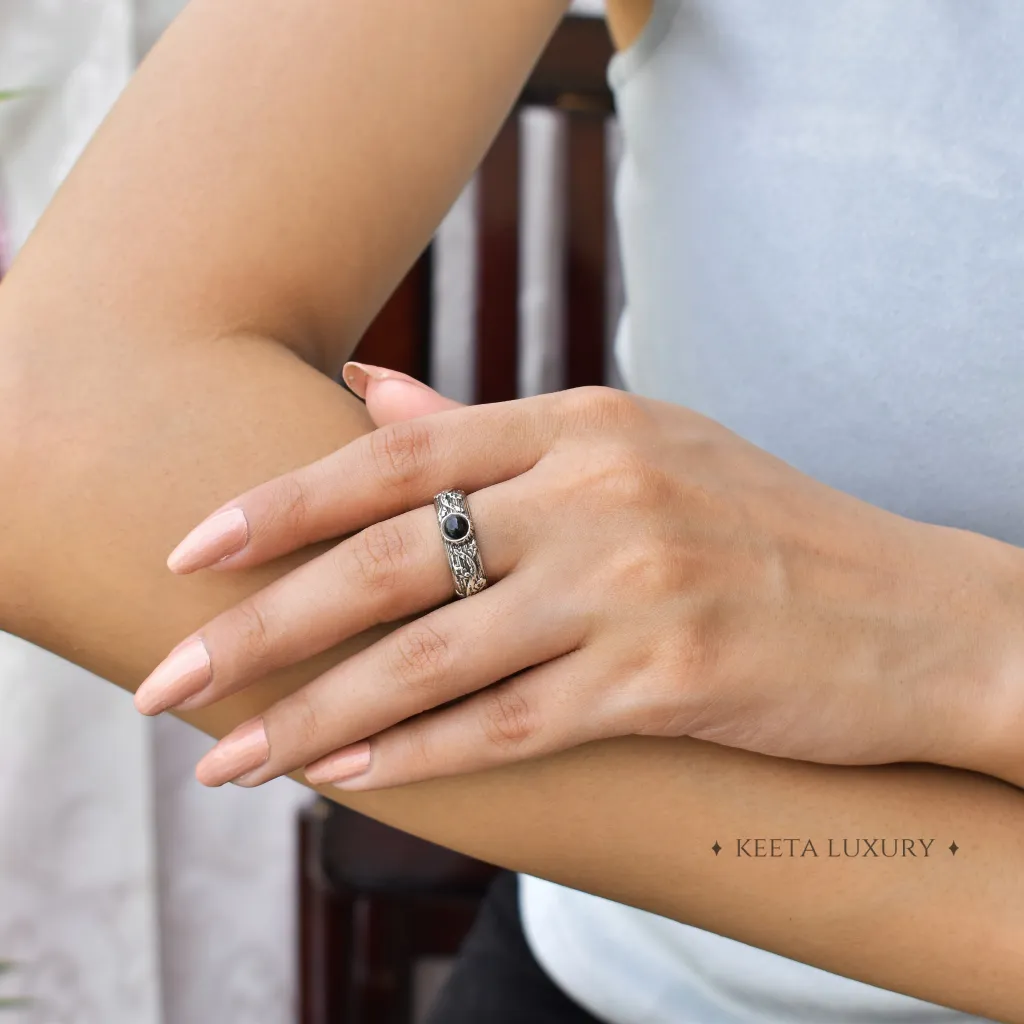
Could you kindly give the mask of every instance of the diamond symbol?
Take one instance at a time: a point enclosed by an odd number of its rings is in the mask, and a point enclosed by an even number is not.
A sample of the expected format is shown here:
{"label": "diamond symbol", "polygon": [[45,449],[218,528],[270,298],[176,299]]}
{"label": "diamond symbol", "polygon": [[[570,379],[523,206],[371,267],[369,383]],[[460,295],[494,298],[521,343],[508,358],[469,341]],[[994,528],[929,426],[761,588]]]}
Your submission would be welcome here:
{"label": "diamond symbol", "polygon": [[716,841],[712,848],[716,856],[719,854],[722,848],[716,840]]}
{"label": "diamond symbol", "polygon": [[957,851],[959,848],[957,844],[956,844],[954,839],[949,848],[953,856],[955,856]]}

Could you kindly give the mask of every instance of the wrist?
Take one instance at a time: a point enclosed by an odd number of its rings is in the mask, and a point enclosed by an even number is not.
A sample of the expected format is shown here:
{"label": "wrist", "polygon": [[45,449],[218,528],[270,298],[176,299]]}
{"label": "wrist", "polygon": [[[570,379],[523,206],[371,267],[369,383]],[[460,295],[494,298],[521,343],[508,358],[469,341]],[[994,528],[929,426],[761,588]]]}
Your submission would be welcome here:
{"label": "wrist", "polygon": [[941,528],[955,534],[956,544],[962,544],[968,571],[959,595],[968,622],[974,624],[973,635],[968,637],[970,673],[959,683],[955,712],[955,738],[948,757],[942,763],[981,772],[1024,787],[1024,549],[981,534],[954,528]]}

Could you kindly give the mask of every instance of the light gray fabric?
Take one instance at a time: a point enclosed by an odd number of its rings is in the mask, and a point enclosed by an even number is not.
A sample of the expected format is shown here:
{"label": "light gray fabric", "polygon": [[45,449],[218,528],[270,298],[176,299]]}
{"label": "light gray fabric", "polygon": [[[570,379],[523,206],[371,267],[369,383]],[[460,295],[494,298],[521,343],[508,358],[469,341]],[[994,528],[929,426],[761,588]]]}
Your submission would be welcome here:
{"label": "light gray fabric", "polygon": [[[1020,83],[1024,36],[1024,4],[1010,0],[659,0],[644,35],[608,69],[617,93],[625,146],[616,192],[628,304],[615,343],[620,369],[632,391],[696,408],[826,483],[908,516],[977,530],[1016,543],[1024,543],[1024,388],[1024,91]],[[536,954],[557,982],[602,1019],[623,1024],[952,1021],[974,1019],[825,973],[711,934],[528,877],[522,888],[523,923]]]}
{"label": "light gray fabric", "polygon": [[660,0],[653,27],[668,29],[612,65],[627,148],[616,190],[629,309],[616,340],[620,367],[632,390],[697,408],[819,479],[901,513],[1024,542],[1024,462],[1021,401],[1024,373],[1024,120],[1024,4],[1011,0],[829,0]]}

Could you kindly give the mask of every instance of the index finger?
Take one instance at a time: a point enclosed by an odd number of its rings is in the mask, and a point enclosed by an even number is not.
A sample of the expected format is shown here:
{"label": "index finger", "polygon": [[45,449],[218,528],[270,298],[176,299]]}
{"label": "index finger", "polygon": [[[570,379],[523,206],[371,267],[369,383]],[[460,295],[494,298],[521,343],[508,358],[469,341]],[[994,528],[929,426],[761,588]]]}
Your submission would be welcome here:
{"label": "index finger", "polygon": [[207,566],[238,568],[258,565],[318,541],[340,537],[432,501],[435,494],[450,487],[470,492],[526,472],[544,455],[555,432],[553,405],[557,392],[524,399],[450,409],[383,426],[356,439],[319,460],[258,485],[211,514],[180,543],[167,562],[176,573],[188,573]]}

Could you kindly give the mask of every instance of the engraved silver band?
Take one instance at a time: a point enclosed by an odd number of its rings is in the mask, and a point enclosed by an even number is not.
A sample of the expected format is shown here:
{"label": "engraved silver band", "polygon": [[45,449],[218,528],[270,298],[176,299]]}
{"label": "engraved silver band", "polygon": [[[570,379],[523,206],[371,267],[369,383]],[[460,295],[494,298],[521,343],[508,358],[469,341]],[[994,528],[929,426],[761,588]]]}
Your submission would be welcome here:
{"label": "engraved silver band", "polygon": [[465,491],[458,489],[449,489],[438,493],[434,498],[434,504],[437,515],[439,528],[446,551],[457,597],[467,597],[480,591],[488,584],[477,547],[474,525],[469,509]]}

